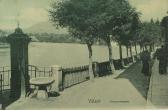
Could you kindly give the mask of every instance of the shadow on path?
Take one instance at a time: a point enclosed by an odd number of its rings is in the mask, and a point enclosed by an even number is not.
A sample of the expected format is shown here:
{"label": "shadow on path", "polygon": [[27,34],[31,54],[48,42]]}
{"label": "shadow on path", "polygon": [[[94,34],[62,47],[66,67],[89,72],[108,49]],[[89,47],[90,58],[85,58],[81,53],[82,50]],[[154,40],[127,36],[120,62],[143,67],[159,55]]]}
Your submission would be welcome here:
{"label": "shadow on path", "polygon": [[115,78],[115,79],[124,78],[129,80],[141,95],[142,95],[146,100],[147,96],[148,89],[147,89],[149,85],[149,81],[147,81],[147,79],[141,72],[142,65],[140,61],[132,65],[128,68],[122,73],[118,76],[116,77]]}
{"label": "shadow on path", "polygon": [[2,107],[3,109],[14,102],[15,101],[17,100],[15,99],[10,98],[10,90],[5,90],[7,91],[4,91],[2,96],[0,96],[0,104],[2,104]]}

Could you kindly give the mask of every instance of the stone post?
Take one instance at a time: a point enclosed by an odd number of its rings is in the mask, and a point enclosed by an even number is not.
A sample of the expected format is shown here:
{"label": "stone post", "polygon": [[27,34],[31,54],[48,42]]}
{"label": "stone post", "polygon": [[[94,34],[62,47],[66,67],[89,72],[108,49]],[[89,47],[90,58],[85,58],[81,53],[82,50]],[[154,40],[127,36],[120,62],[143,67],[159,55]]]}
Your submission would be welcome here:
{"label": "stone post", "polygon": [[93,69],[94,77],[98,77],[99,76],[98,72],[99,72],[98,62],[93,62]]}
{"label": "stone post", "polygon": [[11,89],[11,93],[10,94],[12,98],[17,99],[21,96],[25,97],[27,92],[29,91],[29,83],[28,66],[28,45],[31,39],[31,38],[28,37],[28,35],[24,34],[20,28],[18,27],[13,34],[9,35],[7,38],[8,43],[10,43],[10,47],[11,65],[11,81],[10,85]]}
{"label": "stone post", "polygon": [[58,92],[63,90],[63,86],[62,73],[62,68],[61,67],[57,65],[53,65],[52,68],[53,76],[51,77],[53,77],[55,81],[52,85],[52,86],[51,90],[54,91]]}

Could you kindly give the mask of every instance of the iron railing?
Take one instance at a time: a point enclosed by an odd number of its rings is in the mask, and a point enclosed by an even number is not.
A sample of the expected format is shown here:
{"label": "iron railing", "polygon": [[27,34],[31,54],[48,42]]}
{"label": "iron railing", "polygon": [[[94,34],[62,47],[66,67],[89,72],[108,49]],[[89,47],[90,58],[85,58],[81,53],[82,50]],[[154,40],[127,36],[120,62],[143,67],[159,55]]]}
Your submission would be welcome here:
{"label": "iron railing", "polygon": [[97,69],[98,75],[99,77],[104,76],[111,74],[110,62],[108,61],[104,62],[98,63],[98,71]]}
{"label": "iron railing", "polygon": [[6,89],[10,89],[10,79],[11,73],[10,75],[11,71],[10,67],[6,66],[3,67],[0,67],[0,90],[2,91]]}
{"label": "iron railing", "polygon": [[[87,65],[85,66],[83,66],[71,68],[63,68],[62,71],[62,79],[63,83],[62,83],[63,88],[66,88],[71,86],[88,80],[89,78],[89,66]],[[53,74],[52,67],[39,67],[32,65],[28,65],[28,71],[30,78],[43,77],[51,77]],[[5,90],[10,89],[10,85],[11,71],[10,67],[6,66],[7,67],[0,67],[0,94]],[[94,74],[98,74],[99,77],[104,76],[111,74],[110,64],[109,61],[105,61],[107,62],[103,62],[97,63],[97,67],[96,68],[94,64],[93,69],[94,75],[97,76]],[[113,60],[114,66],[116,70],[122,69],[121,60]],[[132,62],[132,58],[130,57],[128,58],[124,58],[123,61],[125,65],[127,65]],[[138,59],[136,58],[138,57],[134,56],[135,59]],[[95,68],[97,69],[95,72]]]}
{"label": "iron railing", "polygon": [[2,96],[3,87],[2,89],[3,86],[3,82],[2,84],[3,80],[3,77],[1,73],[0,75],[0,96]]}
{"label": "iron railing", "polygon": [[[10,89],[10,85],[11,73],[12,69],[11,71],[10,67],[6,66],[2,67],[0,67],[0,94],[1,96],[3,92]],[[50,67],[38,67],[31,65],[28,66],[28,71],[30,78],[41,77],[48,77],[52,76],[52,68]]]}
{"label": "iron railing", "polygon": [[89,75],[88,66],[82,66],[80,67],[68,68],[62,69],[62,73],[63,77],[62,80],[63,78],[62,82],[63,80],[63,86],[62,84],[63,88],[67,88],[73,85],[78,84],[82,82],[87,81],[89,79]]}
{"label": "iron railing", "polygon": [[52,70],[52,68],[50,67],[38,67],[33,65],[29,65],[28,68],[30,78],[43,77],[51,77],[53,73]]}

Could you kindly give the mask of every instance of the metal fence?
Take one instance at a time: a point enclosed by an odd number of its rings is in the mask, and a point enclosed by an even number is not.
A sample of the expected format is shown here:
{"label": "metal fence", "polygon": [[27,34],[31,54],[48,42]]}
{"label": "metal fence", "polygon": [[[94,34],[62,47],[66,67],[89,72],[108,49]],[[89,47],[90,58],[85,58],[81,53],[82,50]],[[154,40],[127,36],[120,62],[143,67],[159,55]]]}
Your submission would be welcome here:
{"label": "metal fence", "polygon": [[[5,93],[5,91],[10,89],[10,85],[11,71],[12,71],[10,67],[6,66],[2,67],[0,67],[0,94],[1,96],[4,91]],[[28,71],[30,78],[43,77],[48,77],[52,76],[52,68],[50,67],[37,67],[32,65],[28,65]]]}
{"label": "metal fence", "polygon": [[30,78],[43,77],[51,77],[53,73],[52,70],[52,68],[50,67],[38,67],[33,65],[29,65],[28,68],[28,70]]}
{"label": "metal fence", "polygon": [[[79,83],[86,81],[89,79],[89,70],[88,65],[86,66],[84,66],[72,68],[68,68],[62,69],[62,81],[63,83],[62,88],[67,88]],[[112,74],[111,72],[110,63],[109,61],[104,61],[106,62],[102,62],[95,64],[98,66],[96,68],[93,63],[93,69],[94,75],[100,77]],[[123,68],[123,67],[122,63],[120,59],[116,59],[118,60],[113,60],[114,66],[116,70],[124,69]],[[124,58],[123,61],[124,65],[128,65],[129,63],[133,62],[133,59],[130,57],[126,58]],[[96,69],[96,70],[95,72],[95,67]],[[97,62],[93,62],[95,63]],[[96,75],[97,74],[99,75]]]}
{"label": "metal fence", "polygon": [[10,67],[6,66],[3,67],[0,67],[0,94],[1,96],[4,91],[5,93],[5,91],[10,89],[10,81],[11,73],[10,75],[11,71]]}
{"label": "metal fence", "polygon": [[3,78],[2,74],[1,73],[0,76],[0,95],[2,95],[2,93],[3,87],[2,89],[3,83],[2,84],[3,80],[2,78]]}
{"label": "metal fence", "polygon": [[99,77],[104,76],[111,74],[110,62],[108,61],[104,62],[98,63],[98,68],[97,72]]}
{"label": "metal fence", "polygon": [[82,67],[78,67],[70,68],[62,69],[63,81],[62,79],[63,82],[63,86],[62,84],[63,88],[67,88],[73,85],[86,81],[89,79],[89,73],[88,66],[80,66]]}
{"label": "metal fence", "polygon": [[[89,78],[89,66],[87,65],[85,66],[83,66],[71,68],[63,68],[62,71],[62,79],[63,83],[62,88],[67,88],[71,86],[88,80]],[[30,78],[43,77],[51,77],[53,74],[52,68],[50,67],[39,67],[32,65],[28,65],[28,71]],[[10,85],[11,71],[10,67],[6,67],[8,66],[4,67],[0,67],[0,94],[5,90],[10,89]],[[94,75],[99,77],[104,76],[111,74],[111,70],[109,61],[105,61],[107,62],[101,62],[96,64],[96,67],[93,63],[93,69]],[[121,60],[113,60],[114,66],[116,70],[122,69],[122,65]],[[129,58],[124,58],[123,61],[124,65],[128,65],[129,63],[133,62],[133,60],[130,56]],[[138,58],[135,56],[133,57],[137,60]],[[95,69],[95,67],[96,68],[96,72]]]}
{"label": "metal fence", "polygon": [[[104,61],[106,62],[101,62],[96,65],[98,65],[97,69],[99,69],[95,72],[97,72],[99,77],[104,76],[111,74],[110,62],[108,61]],[[133,62],[133,58],[131,57],[127,57],[129,58],[123,58],[123,60],[118,59],[114,59],[113,62],[115,70],[119,70],[124,68],[124,66],[126,66],[131,63]],[[135,56],[133,56],[136,61],[138,60],[138,58],[135,54]]]}
{"label": "metal fence", "polygon": [[123,60],[117,59],[115,60],[113,60],[115,70],[119,70],[123,68],[122,61]]}

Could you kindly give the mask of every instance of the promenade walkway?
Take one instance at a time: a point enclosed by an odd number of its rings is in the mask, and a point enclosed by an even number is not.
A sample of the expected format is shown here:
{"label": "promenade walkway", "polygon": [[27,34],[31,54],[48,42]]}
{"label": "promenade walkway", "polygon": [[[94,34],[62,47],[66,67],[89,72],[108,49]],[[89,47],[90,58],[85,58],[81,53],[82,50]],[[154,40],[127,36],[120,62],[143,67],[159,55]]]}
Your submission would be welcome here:
{"label": "promenade walkway", "polygon": [[168,74],[162,75],[159,74],[158,68],[159,62],[156,60],[153,67],[151,79],[150,84],[148,96],[148,105],[151,106],[151,105],[156,108],[168,108]]}
{"label": "promenade walkway", "polygon": [[8,107],[6,110],[36,110],[51,109],[72,108],[72,109],[77,108],[107,108],[105,109],[112,108],[117,108],[121,109],[130,108],[146,108],[146,102],[147,84],[145,76],[141,73],[141,66],[142,66],[140,62],[139,62],[130,66],[127,70],[123,71],[117,71],[116,74],[109,76],[98,78],[95,79],[94,82],[88,81],[74,86],[70,88],[65,89],[64,91],[60,93],[60,96],[56,97],[50,97],[49,99],[45,100],[38,100],[40,99],[30,98],[32,99],[27,98],[17,104],[18,105],[14,104]]}

